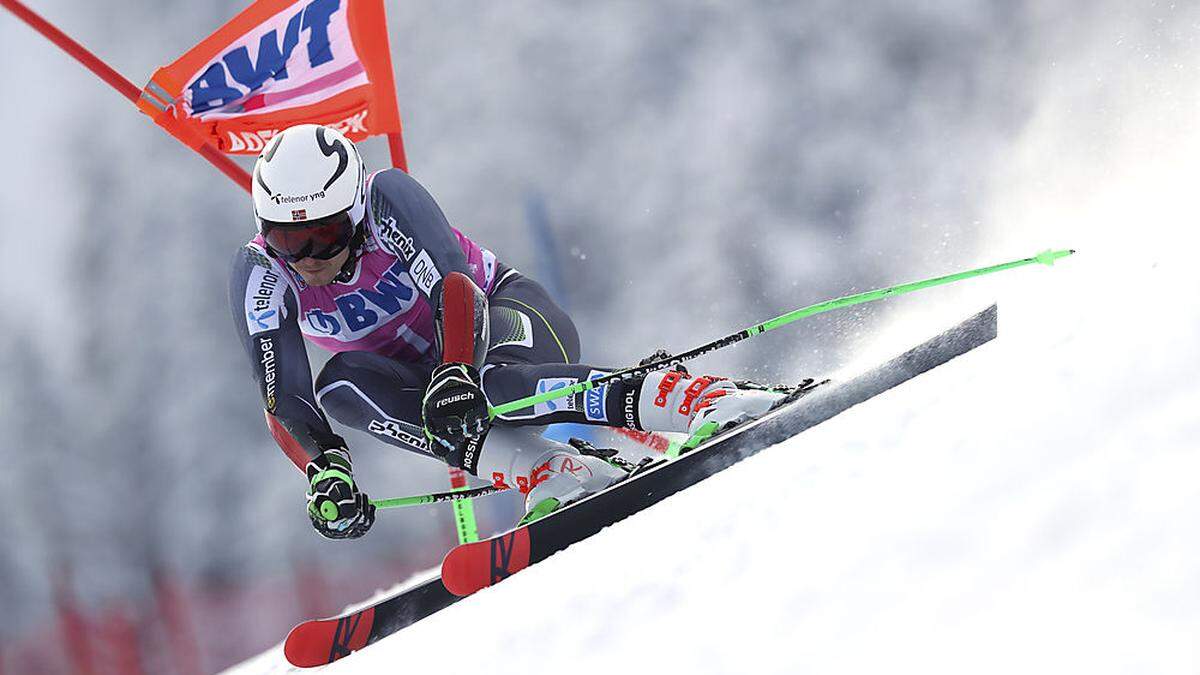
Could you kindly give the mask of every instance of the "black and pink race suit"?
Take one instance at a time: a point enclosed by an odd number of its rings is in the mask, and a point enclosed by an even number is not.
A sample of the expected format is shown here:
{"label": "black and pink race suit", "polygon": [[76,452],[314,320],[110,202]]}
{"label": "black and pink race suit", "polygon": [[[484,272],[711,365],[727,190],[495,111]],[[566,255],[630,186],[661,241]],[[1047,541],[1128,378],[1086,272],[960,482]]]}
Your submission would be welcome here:
{"label": "black and pink race suit", "polygon": [[[488,295],[490,338],[482,373],[484,391],[492,405],[547,391],[612,371],[579,364],[579,335],[572,321],[538,283],[499,262],[491,251],[481,247],[450,225],[436,202],[416,180],[400,170],[390,169],[369,176],[365,234],[351,279],[319,287],[309,286],[286,263],[274,257],[258,236],[237,251],[232,270],[230,297],[236,328],[245,346],[275,438],[299,467],[322,450],[345,443],[332,431],[325,412],[346,426],[365,431],[393,445],[430,456],[421,421],[421,400],[433,367],[439,362],[434,327],[435,289],[451,271],[465,274]],[[572,422],[637,427],[637,421],[623,413],[624,388],[619,383],[499,416],[494,423],[515,425]],[[303,338],[334,354],[313,381]]]}

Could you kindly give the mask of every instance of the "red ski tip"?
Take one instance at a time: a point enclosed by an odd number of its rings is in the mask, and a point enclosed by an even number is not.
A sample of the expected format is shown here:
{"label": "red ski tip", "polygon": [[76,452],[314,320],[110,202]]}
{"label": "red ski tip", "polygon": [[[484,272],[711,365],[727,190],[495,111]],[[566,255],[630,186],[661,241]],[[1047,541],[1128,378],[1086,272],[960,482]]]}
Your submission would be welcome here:
{"label": "red ski tip", "polygon": [[372,628],[375,609],[372,607],[340,619],[334,618],[322,620],[306,621],[294,627],[285,640],[284,655],[288,662],[297,667],[313,667],[326,665],[366,646]]}
{"label": "red ski tip", "polygon": [[530,564],[530,539],[528,529],[523,527],[487,540],[457,546],[448,553],[442,563],[442,581],[448,591],[460,597],[469,595],[494,584],[523,569]]}

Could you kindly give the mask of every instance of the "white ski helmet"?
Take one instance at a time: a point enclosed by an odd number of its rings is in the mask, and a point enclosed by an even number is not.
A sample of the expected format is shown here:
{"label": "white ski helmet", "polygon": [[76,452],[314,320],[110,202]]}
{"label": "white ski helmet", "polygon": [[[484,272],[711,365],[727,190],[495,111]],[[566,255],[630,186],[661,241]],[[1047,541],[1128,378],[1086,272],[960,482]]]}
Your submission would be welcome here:
{"label": "white ski helmet", "polygon": [[[329,127],[312,124],[303,124],[288,128],[270,140],[257,160],[253,172],[252,195],[254,211],[259,231],[266,238],[273,251],[286,259],[296,259],[336,248],[335,255],[359,232],[366,208],[365,167],[355,145],[341,133]],[[333,246],[335,234],[337,239],[345,238],[340,247]]]}

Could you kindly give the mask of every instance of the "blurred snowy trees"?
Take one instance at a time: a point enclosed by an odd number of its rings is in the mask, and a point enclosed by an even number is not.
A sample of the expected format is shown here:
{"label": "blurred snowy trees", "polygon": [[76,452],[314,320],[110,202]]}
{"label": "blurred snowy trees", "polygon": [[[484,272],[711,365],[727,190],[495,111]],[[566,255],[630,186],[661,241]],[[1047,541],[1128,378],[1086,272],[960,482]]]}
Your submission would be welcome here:
{"label": "blurred snowy trees", "polygon": [[[1071,49],[1064,16],[1086,28],[1121,3],[967,1],[914,3],[895,0],[723,3],[684,0],[489,4],[422,0],[388,4],[397,84],[411,167],[457,225],[518,269],[544,268],[524,221],[527,194],[541,194],[559,246],[562,275],[588,359],[607,364],[627,363],[660,346],[678,349],[824,297],[946,270],[973,257],[979,207],[993,159],[1025,123],[1032,107],[1029,83]],[[0,341],[0,462],[6,533],[0,552],[0,604],[20,617],[0,627],[0,643],[49,616],[55,567],[69,565],[85,604],[125,597],[144,603],[161,569],[200,587],[289,574],[296,565],[340,572],[361,561],[404,555],[411,566],[435,563],[450,535],[446,514],[429,510],[388,515],[369,540],[337,547],[307,532],[300,479],[269,439],[226,306],[227,263],[253,230],[247,196],[22,25],[4,15],[0,39],[19,55],[0,69],[0,89],[27,92],[0,113],[8,133],[0,234],[9,262]],[[244,3],[134,2],[79,3],[49,0],[30,4],[138,83],[239,10]],[[873,308],[824,318],[709,358],[700,368],[783,380],[827,371],[885,309]],[[373,492],[382,496],[444,487],[444,470],[350,434],[351,446]],[[1144,12],[1130,30],[1153,38],[1185,18],[1158,7]],[[363,150],[376,167],[387,161],[384,147],[369,141]]]}

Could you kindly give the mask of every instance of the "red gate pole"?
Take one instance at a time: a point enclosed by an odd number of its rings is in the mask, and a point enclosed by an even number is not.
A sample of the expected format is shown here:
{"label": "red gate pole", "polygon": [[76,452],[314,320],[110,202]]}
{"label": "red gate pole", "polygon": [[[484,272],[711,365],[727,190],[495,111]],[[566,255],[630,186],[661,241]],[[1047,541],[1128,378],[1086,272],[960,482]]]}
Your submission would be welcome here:
{"label": "red gate pole", "polygon": [[387,136],[389,150],[393,166],[408,172],[407,160],[404,147],[401,133],[389,133]]}
{"label": "red gate pole", "polygon": [[[45,19],[31,10],[18,0],[0,0],[0,5],[9,11],[111,86],[127,99],[136,104],[141,92],[139,88],[108,65],[93,53]],[[251,176],[233,160],[209,145],[204,145],[196,151],[224,174],[248,192],[250,191]]]}

